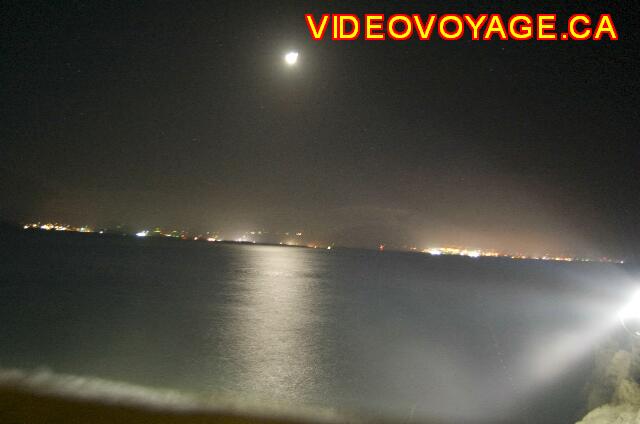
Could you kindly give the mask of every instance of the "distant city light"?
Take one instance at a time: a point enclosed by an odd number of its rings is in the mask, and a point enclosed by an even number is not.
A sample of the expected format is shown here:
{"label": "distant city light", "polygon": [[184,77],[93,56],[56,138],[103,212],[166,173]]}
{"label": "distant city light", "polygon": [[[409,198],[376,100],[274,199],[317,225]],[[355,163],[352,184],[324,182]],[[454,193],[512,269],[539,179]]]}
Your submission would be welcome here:
{"label": "distant city light", "polygon": [[477,250],[473,250],[469,251],[464,251],[464,253],[463,254],[469,257],[473,258],[477,258],[481,256],[481,252]]}
{"label": "distant city light", "polygon": [[[461,256],[471,258],[499,258],[517,260],[533,260],[575,262],[594,262],[623,264],[624,261],[605,257],[593,258],[546,254],[542,255],[528,255],[520,253],[502,252],[491,249],[487,250],[483,249],[464,247],[453,247],[433,246],[420,251],[433,256]],[[255,231],[248,231],[241,237],[234,239],[228,239],[227,242],[250,243],[254,244],[263,243],[276,243],[280,245],[297,246],[312,248],[319,248],[331,250],[333,246],[329,244],[306,241],[300,238],[304,236],[302,231],[281,233],[265,231]],[[133,234],[138,237],[161,236],[185,240],[205,240],[209,242],[224,242],[218,231],[202,233],[196,233],[184,230],[172,230],[155,227],[152,234],[148,229]],[[87,226],[78,227],[52,222],[43,223],[37,222],[22,225],[23,230],[36,230],[90,233],[98,232],[102,235],[106,232],[112,233],[109,229],[94,230]],[[283,238],[279,240],[256,239],[255,235],[262,235],[275,234]],[[419,250],[414,246],[404,246],[401,250],[411,252]],[[376,247],[380,251],[387,250],[385,244],[381,244]],[[120,230],[114,230],[113,234],[127,235]],[[293,233],[296,237],[292,238]]]}
{"label": "distant city light", "polygon": [[[485,257],[500,258],[507,258],[517,260],[535,260],[554,261],[573,262],[577,261],[582,262],[592,262],[595,260],[588,258],[580,258],[565,256],[554,256],[550,255],[538,256],[530,256],[521,254],[503,253],[493,250],[470,249],[453,247],[435,247],[425,249],[421,252],[436,256],[446,255],[457,256],[463,256],[473,258]],[[614,260],[606,258],[601,258],[596,262],[609,263],[615,263],[622,264],[625,262],[621,260]]]}

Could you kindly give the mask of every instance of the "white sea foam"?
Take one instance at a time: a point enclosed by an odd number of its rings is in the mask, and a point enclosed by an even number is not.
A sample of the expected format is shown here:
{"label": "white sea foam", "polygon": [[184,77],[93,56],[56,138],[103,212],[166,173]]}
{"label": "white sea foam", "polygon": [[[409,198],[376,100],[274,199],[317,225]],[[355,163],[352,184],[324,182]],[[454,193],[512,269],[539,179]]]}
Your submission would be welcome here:
{"label": "white sea foam", "polygon": [[333,410],[314,408],[304,408],[281,404],[268,403],[219,395],[201,395],[189,394],[173,390],[152,388],[123,382],[103,379],[99,378],[56,373],[46,368],[41,368],[31,371],[16,369],[0,368],[0,386],[19,389],[39,394],[94,401],[109,405],[123,405],[153,410],[198,413],[220,413],[236,415],[292,419],[319,422],[354,422],[355,420]]}

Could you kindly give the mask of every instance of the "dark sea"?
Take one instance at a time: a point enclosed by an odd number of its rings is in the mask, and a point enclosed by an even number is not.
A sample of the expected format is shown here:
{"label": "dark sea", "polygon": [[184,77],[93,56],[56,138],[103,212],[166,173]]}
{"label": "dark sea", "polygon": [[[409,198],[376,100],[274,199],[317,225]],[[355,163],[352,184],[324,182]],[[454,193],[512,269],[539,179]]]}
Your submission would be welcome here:
{"label": "dark sea", "polygon": [[429,256],[424,254],[343,249],[325,250],[273,246],[247,245],[31,231],[7,231],[0,238],[0,369],[74,376],[177,392],[220,395],[230,398],[337,409],[375,417],[388,417],[401,422],[427,422],[431,419],[452,422],[572,423],[587,413],[587,395],[600,383],[595,375],[597,354],[623,346],[625,337],[615,314],[634,289],[634,273],[623,266],[587,263],[565,263]]}

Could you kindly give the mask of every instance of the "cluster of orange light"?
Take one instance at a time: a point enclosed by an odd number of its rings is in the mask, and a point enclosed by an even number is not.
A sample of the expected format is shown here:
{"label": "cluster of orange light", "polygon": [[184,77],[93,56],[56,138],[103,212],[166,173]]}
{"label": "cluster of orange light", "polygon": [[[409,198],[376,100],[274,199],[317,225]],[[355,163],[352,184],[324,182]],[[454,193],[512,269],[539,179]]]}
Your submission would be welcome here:
{"label": "cluster of orange light", "polygon": [[433,256],[448,255],[465,256],[474,258],[481,257],[498,257],[514,259],[531,260],[557,261],[572,262],[576,261],[581,262],[595,262],[618,263],[623,264],[625,261],[602,258],[596,260],[588,258],[579,258],[564,256],[553,256],[549,255],[539,256],[532,256],[517,254],[505,253],[501,253],[494,250],[470,249],[466,248],[446,247],[436,247],[425,249],[421,252],[427,253]]}
{"label": "cluster of orange light", "polygon": [[[422,250],[422,252],[435,256],[447,255],[454,256],[463,256],[473,258],[485,257],[504,258],[527,260],[561,261],[566,262],[598,262],[623,264],[625,261],[606,258],[602,258],[596,259],[546,255],[542,256],[532,256],[519,254],[503,253],[493,250],[488,250],[454,247],[435,247]],[[96,232],[88,226],[78,227],[56,223],[39,223],[30,223],[23,226],[24,230],[33,229],[37,229],[49,231],[63,231],[89,233]],[[176,231],[164,232],[157,227],[152,233],[146,230],[135,234],[141,236],[146,236],[151,234],[184,239],[190,239],[197,240],[202,239],[212,242],[223,241],[220,236],[207,233],[206,236],[201,235],[193,237],[189,236],[185,231]],[[304,246],[315,249],[326,249],[331,250],[333,245],[312,244],[299,244],[297,240],[288,240],[290,241],[278,243],[281,245],[296,246]],[[377,248],[381,251],[384,251],[386,245],[382,244]],[[243,238],[235,241],[242,242],[249,242],[249,240]],[[300,238],[303,234],[299,232],[295,235]],[[418,249],[413,247],[409,249],[414,251]],[[98,232],[102,234],[103,230]]]}
{"label": "cluster of orange light", "polygon": [[65,231],[76,232],[91,233],[95,231],[91,228],[86,226],[80,227],[76,227],[64,224],[54,223],[43,223],[45,224],[37,223],[30,223],[23,226],[24,229],[39,229],[49,231]]}

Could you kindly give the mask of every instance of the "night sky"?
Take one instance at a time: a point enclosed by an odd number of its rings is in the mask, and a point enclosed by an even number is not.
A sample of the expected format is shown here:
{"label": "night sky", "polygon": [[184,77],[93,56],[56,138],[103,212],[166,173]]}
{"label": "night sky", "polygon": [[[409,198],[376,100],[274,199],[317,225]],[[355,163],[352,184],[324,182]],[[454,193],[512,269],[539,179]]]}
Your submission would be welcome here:
{"label": "night sky", "polygon": [[[124,224],[138,229],[160,226],[229,233],[258,229],[302,231],[317,240],[352,246],[453,244],[534,253],[548,252],[633,258],[640,247],[640,83],[639,5],[635,2],[509,2],[508,9],[491,2],[439,2],[239,1],[120,2],[90,1],[46,2],[11,2],[1,7],[0,218],[9,221],[56,220],[78,225],[106,226]],[[357,42],[312,41],[305,24],[304,13],[368,13],[558,13],[561,25],[572,13],[611,14],[622,39],[616,42],[462,41]],[[282,58],[290,49],[300,52],[298,65],[288,68]]]}

